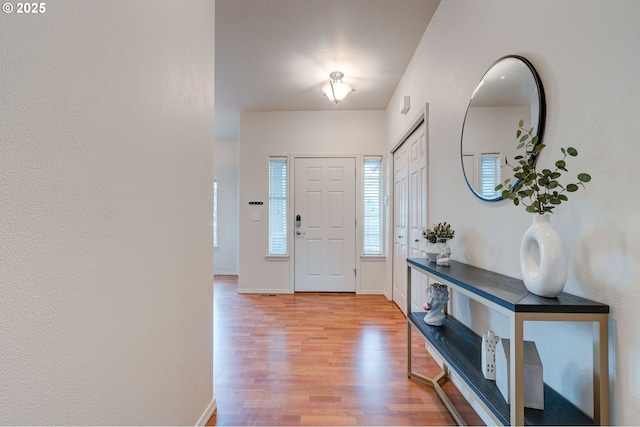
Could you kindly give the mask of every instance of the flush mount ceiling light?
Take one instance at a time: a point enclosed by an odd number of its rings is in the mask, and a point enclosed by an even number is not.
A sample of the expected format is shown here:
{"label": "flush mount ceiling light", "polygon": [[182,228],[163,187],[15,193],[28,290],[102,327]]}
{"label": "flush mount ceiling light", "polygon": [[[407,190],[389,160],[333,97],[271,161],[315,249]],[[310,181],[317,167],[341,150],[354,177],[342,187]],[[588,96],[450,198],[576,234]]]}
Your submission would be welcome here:
{"label": "flush mount ceiling light", "polygon": [[355,90],[348,84],[342,82],[342,79],[344,76],[343,72],[335,71],[330,73],[330,81],[321,89],[330,101],[336,104],[343,100],[346,96]]}

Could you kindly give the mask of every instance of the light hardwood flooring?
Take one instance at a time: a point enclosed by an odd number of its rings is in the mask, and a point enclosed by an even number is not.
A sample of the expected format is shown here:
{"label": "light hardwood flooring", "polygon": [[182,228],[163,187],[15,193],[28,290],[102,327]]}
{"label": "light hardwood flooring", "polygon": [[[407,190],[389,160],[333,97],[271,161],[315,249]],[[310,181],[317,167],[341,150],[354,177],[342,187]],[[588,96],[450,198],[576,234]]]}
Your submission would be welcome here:
{"label": "light hardwood flooring", "polygon": [[[456,425],[454,421],[432,388],[408,379],[406,369],[406,319],[396,305],[380,295],[309,293],[266,295],[237,294],[237,279],[233,276],[216,276],[214,290],[214,392],[217,402],[217,411],[206,425]],[[424,349],[424,344],[416,333],[413,365],[415,370],[434,377],[440,370]],[[482,425],[482,421],[450,382],[444,388],[469,425]]]}

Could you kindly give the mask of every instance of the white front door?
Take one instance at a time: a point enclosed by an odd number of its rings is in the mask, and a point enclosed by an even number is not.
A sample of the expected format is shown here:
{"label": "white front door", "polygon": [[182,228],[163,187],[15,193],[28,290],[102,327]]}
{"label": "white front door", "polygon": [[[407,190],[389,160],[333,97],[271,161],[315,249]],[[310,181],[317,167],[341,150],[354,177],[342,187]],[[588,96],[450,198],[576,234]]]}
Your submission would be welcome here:
{"label": "white front door", "polygon": [[408,190],[407,178],[408,174],[408,164],[407,145],[405,141],[394,153],[394,241],[393,264],[393,300],[406,315],[406,297],[407,269],[406,262],[407,254]]}
{"label": "white front door", "polygon": [[296,158],[294,166],[294,247],[295,291],[336,292],[356,292],[355,272],[356,258],[355,239],[356,231],[355,158]]}

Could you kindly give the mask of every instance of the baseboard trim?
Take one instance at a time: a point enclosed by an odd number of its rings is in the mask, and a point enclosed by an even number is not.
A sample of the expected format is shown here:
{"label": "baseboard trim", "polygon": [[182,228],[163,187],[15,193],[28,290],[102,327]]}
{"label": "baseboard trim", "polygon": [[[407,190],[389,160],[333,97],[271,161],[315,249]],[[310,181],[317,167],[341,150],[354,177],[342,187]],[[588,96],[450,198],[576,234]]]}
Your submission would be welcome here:
{"label": "baseboard trim", "polygon": [[206,426],[206,424],[209,420],[215,411],[217,407],[217,405],[215,397],[214,397],[207,407],[205,411],[199,419],[197,423],[194,425],[199,426]]}
{"label": "baseboard trim", "polygon": [[237,289],[237,293],[240,294],[290,294],[294,293],[291,290],[287,289]]}
{"label": "baseboard trim", "polygon": [[[464,381],[459,376],[454,370],[448,370],[448,376],[451,381],[457,388],[462,395],[476,412],[486,425],[500,425],[501,423],[488,409],[478,397]],[[445,364],[443,358],[434,349],[433,351],[427,340],[425,343],[425,348],[440,367],[443,371]]]}
{"label": "baseboard trim", "polygon": [[492,425],[499,425],[502,423],[488,409],[486,406],[460,377],[457,373],[450,371],[449,376],[452,382],[458,389],[463,396],[487,426]]}
{"label": "baseboard trim", "polygon": [[[237,294],[289,294],[296,293],[288,289],[237,289]],[[378,290],[361,290],[355,293],[361,295],[381,295],[385,296],[389,300],[388,295],[384,291]],[[334,292],[332,291],[324,291],[327,292]]]}
{"label": "baseboard trim", "polygon": [[356,294],[365,295],[381,295],[386,296],[384,291],[380,290],[361,290]]}

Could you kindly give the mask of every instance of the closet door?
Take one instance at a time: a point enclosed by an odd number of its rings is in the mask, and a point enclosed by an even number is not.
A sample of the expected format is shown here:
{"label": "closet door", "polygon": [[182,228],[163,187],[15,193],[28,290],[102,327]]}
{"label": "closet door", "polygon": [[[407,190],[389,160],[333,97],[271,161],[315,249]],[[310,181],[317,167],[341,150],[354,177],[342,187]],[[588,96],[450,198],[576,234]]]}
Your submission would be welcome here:
{"label": "closet door", "polygon": [[394,154],[394,240],[393,263],[393,300],[406,315],[406,295],[407,273],[406,261],[407,255],[408,189],[408,163],[407,146],[404,142]]}
{"label": "closet door", "polygon": [[414,270],[412,274],[412,296],[411,307],[406,307],[406,288],[407,276],[406,257],[426,257],[426,242],[422,237],[422,229],[427,226],[427,142],[426,125],[423,123],[412,133],[394,153],[394,240],[393,263],[393,300],[406,315],[408,309],[412,311],[421,311],[425,296],[426,277]]}
{"label": "closet door", "polygon": [[[405,143],[409,145],[408,149],[409,159],[409,218],[408,222],[409,228],[409,258],[426,258],[426,241],[422,236],[422,230],[427,227],[427,158],[426,127],[424,123],[413,132]],[[422,311],[426,296],[425,290],[427,282],[426,275],[419,273],[416,269],[412,269],[412,287],[411,292],[412,298],[410,311]]]}

